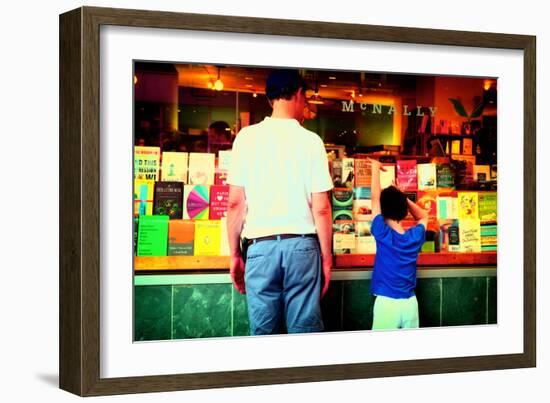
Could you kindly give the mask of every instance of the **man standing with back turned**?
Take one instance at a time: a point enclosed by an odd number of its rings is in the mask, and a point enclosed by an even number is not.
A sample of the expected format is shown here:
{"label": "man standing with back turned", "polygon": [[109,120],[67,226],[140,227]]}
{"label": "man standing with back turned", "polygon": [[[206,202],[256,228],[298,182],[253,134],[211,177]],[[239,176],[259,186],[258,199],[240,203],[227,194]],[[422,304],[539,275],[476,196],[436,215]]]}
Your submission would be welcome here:
{"label": "man standing with back turned", "polygon": [[[323,142],[317,134],[307,130],[300,125],[306,105],[305,93],[306,84],[297,70],[274,70],[266,80],[266,95],[274,111],[260,123],[241,129],[234,142],[227,182],[230,186],[228,217],[228,231],[231,257],[230,271],[233,284],[240,293],[246,292],[251,335],[282,333],[285,324],[288,333],[319,332],[323,330],[320,307],[320,300],[328,288],[332,263],[331,241],[332,235],[332,215],[328,192],[333,186],[328,169],[328,162]],[[247,241],[248,251],[244,262],[240,247],[241,234]]]}

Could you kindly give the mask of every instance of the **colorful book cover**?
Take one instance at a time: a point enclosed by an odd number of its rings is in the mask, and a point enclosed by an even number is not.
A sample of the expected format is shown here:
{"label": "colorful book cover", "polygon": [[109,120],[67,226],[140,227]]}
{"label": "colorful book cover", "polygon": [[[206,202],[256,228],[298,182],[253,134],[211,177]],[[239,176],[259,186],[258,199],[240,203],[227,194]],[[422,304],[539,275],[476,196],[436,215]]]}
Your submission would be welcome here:
{"label": "colorful book cover", "polygon": [[146,215],[152,215],[153,210],[154,194],[154,180],[136,179],[134,182],[134,214],[139,216]]}
{"label": "colorful book cover", "polygon": [[489,181],[491,177],[490,166],[491,165],[474,165],[473,170],[474,181],[479,182],[484,182]]}
{"label": "colorful book cover", "polygon": [[481,244],[480,223],[479,219],[459,219],[460,243],[460,252],[481,252]]}
{"label": "colorful book cover", "polygon": [[181,219],[183,216],[183,182],[156,182],[154,186],[154,200],[153,215],[168,215],[170,219]]}
{"label": "colorful book cover", "polygon": [[333,250],[335,254],[346,254],[355,253],[356,244],[355,235],[355,225],[354,221],[350,220],[340,220],[333,223]]}
{"label": "colorful book cover", "polygon": [[160,147],[138,146],[134,146],[134,179],[143,179],[157,181],[161,178],[159,176],[160,164]]}
{"label": "colorful book cover", "polygon": [[470,156],[458,155],[453,155],[452,158],[456,167],[455,173],[456,177],[455,183],[465,186],[471,185],[473,182],[473,170],[476,163],[476,159],[475,155]]}
{"label": "colorful book cover", "polygon": [[332,192],[332,206],[333,210],[345,209],[346,210],[352,210],[353,204],[353,196],[354,194],[353,189],[341,188],[335,189],[334,188]]}
{"label": "colorful book cover", "polygon": [[194,185],[210,185],[214,184],[215,168],[215,154],[211,153],[189,153],[189,167],[188,174],[189,184]]}
{"label": "colorful book cover", "polygon": [[478,194],[479,210],[479,219],[482,221],[497,221],[497,192],[482,192]]}
{"label": "colorful book cover", "polygon": [[471,138],[463,138],[462,141],[462,154],[467,155],[472,155],[473,151],[473,143]]}
{"label": "colorful book cover", "polygon": [[352,158],[343,158],[342,161],[342,186],[351,189],[354,187],[354,159]]}
{"label": "colorful book cover", "polygon": [[474,219],[479,220],[478,192],[458,192],[458,219]]}
{"label": "colorful book cover", "polygon": [[210,195],[209,218],[211,220],[218,220],[222,218],[227,216],[228,203],[229,197],[229,186],[218,185],[214,185],[210,187]]}
{"label": "colorful book cover", "polygon": [[361,199],[371,199],[371,188],[369,187],[355,187],[353,191],[353,198],[354,200]]}
{"label": "colorful book cover", "polygon": [[383,164],[383,169],[384,167],[385,171],[380,170],[380,179],[381,189],[384,189],[390,186],[395,183],[395,165],[393,164]]}
{"label": "colorful book cover", "polygon": [[398,160],[396,164],[397,174],[396,172],[398,187],[403,191],[416,191],[418,187],[417,174],[417,165],[416,160]]}
{"label": "colorful book cover", "polygon": [[356,244],[355,253],[362,254],[372,254],[376,253],[376,241],[374,237],[371,232],[371,228],[372,222],[356,222],[355,226]]}
{"label": "colorful book cover", "polygon": [[437,177],[436,168],[436,164],[432,163],[427,163],[423,164],[417,164],[418,182],[418,189],[423,190],[436,189],[437,186],[436,181]]}
{"label": "colorful book cover", "polygon": [[354,199],[353,202],[353,206],[352,215],[354,220],[359,221],[372,221],[373,218],[372,213],[372,201],[369,199]]}
{"label": "colorful book cover", "polygon": [[458,219],[458,198],[450,196],[437,196],[437,219]]}
{"label": "colorful book cover", "polygon": [[180,182],[187,183],[188,165],[188,153],[184,152],[162,152],[161,176],[161,180],[167,182]]}
{"label": "colorful book cover", "polygon": [[417,205],[429,212],[428,213],[430,218],[437,218],[437,193],[428,191],[418,191],[417,198]]}
{"label": "colorful book cover", "polygon": [[137,256],[167,256],[168,231],[169,216],[153,215],[149,216],[145,215],[140,217],[138,232]]}
{"label": "colorful book cover", "polygon": [[228,218],[224,217],[220,219],[221,227],[221,239],[220,252],[220,256],[229,256],[230,254],[230,249],[228,236],[227,223],[227,219]]}
{"label": "colorful book cover", "polygon": [[454,189],[455,185],[455,178],[454,173],[450,165],[451,164],[436,164],[436,182],[437,188],[441,188]]}
{"label": "colorful book cover", "polygon": [[168,255],[171,256],[183,255],[192,256],[194,253],[194,245],[195,221],[191,220],[170,220],[168,230]]}
{"label": "colorful book cover", "polygon": [[342,160],[340,159],[334,159],[336,160],[332,160],[331,167],[331,173],[334,187],[338,188],[339,187],[343,187],[343,181],[342,177],[343,173],[343,167]]}
{"label": "colorful book cover", "polygon": [[209,185],[184,185],[184,206],[183,219],[207,220],[209,217],[209,205],[210,201],[209,194]]}
{"label": "colorful book cover", "polygon": [[344,221],[353,220],[353,214],[352,210],[342,209],[334,210],[333,208],[332,215],[333,219],[333,223],[339,221]]}
{"label": "colorful book cover", "polygon": [[207,220],[203,221],[195,221],[195,229],[194,252],[195,256],[219,256],[221,249],[221,220]]}
{"label": "colorful book cover", "polygon": [[354,165],[355,173],[355,187],[363,187],[370,188],[371,184],[372,176],[372,172],[370,162],[366,159],[355,159]]}

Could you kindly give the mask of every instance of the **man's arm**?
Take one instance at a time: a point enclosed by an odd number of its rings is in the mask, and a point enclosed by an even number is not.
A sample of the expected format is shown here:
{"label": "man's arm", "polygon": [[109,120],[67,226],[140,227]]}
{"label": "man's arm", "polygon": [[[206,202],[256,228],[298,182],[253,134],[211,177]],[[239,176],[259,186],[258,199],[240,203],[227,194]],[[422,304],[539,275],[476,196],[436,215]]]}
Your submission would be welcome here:
{"label": "man's arm", "polygon": [[230,272],[233,283],[235,287],[241,294],[245,293],[244,273],[245,269],[245,263],[242,256],[240,248],[240,238],[246,210],[246,201],[244,187],[238,186],[230,185],[229,199],[228,203],[227,220],[227,224],[228,238],[230,250]]}
{"label": "man's arm", "polygon": [[429,215],[427,211],[413,202],[409,199],[407,197],[408,208],[410,212],[417,221],[418,224],[422,224],[425,228],[427,228],[428,222],[428,217]]}
{"label": "man's arm", "polygon": [[312,212],[320,244],[322,261],[322,266],[324,278],[324,284],[321,293],[321,298],[326,294],[330,280],[332,267],[332,210],[328,192],[319,192],[317,193],[312,193]]}

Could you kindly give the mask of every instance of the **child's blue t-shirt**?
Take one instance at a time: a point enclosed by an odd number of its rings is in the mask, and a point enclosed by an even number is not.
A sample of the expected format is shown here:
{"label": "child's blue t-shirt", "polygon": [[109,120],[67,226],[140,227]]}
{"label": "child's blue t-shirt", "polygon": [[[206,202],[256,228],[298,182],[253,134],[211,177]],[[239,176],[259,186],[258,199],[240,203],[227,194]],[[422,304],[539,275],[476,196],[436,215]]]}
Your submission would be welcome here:
{"label": "child's blue t-shirt", "polygon": [[419,252],[425,240],[425,225],[419,224],[409,229],[403,234],[398,233],[387,225],[382,215],[378,214],[372,222],[371,231],[376,241],[376,253],[371,285],[371,290],[373,294],[397,299],[408,298],[414,295],[414,289],[416,285],[416,265]]}

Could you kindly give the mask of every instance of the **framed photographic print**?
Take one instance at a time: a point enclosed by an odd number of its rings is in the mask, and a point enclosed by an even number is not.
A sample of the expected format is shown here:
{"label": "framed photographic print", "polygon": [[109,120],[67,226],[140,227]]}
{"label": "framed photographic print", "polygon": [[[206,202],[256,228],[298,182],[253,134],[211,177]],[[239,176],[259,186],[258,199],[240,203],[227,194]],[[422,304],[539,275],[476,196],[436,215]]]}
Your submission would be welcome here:
{"label": "framed photographic print", "polygon": [[[60,388],[84,396],[530,367],[536,364],[535,281],[536,200],[535,85],[535,37],[517,35],[83,7],[60,15]],[[292,264],[273,265],[279,255],[258,252],[270,245],[296,244],[307,241],[331,259],[330,282],[319,261],[304,266],[318,268],[315,283],[316,322],[295,322],[309,304],[288,299]],[[258,309],[253,273],[287,270],[277,281],[282,284],[272,318]],[[318,230],[315,214],[301,214],[299,201],[310,203],[317,192],[330,201],[330,233]],[[243,261],[247,293],[241,295],[233,269],[236,244],[249,246]],[[414,302],[412,319],[391,319],[385,300]],[[234,197],[242,189],[249,210],[233,233]],[[397,193],[406,210],[394,217],[379,194]],[[313,281],[299,275],[300,287]],[[404,265],[406,249],[415,257]],[[268,206],[261,216],[254,206]],[[264,231],[267,221],[278,230]]]}

